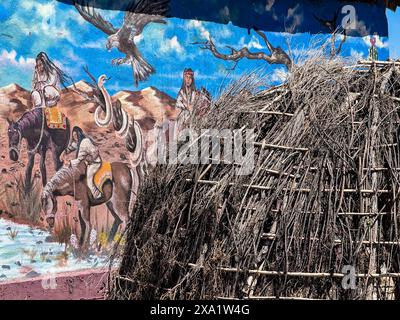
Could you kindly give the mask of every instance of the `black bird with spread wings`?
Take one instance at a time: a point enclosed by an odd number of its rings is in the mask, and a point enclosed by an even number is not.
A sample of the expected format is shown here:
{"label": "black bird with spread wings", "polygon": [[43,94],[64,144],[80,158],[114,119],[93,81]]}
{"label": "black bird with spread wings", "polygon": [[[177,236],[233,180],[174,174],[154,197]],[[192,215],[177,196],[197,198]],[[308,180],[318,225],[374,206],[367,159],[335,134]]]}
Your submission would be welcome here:
{"label": "black bird with spread wings", "polygon": [[107,21],[91,6],[84,0],[74,0],[75,7],[83,18],[108,35],[106,47],[109,50],[115,47],[121,52],[127,55],[123,58],[113,59],[112,63],[116,65],[127,64],[131,64],[133,69],[133,76],[136,87],[139,82],[147,80],[149,76],[155,72],[155,69],[143,58],[134,41],[136,36],[140,35],[148,23],[159,23],[166,24],[164,18],[169,8],[169,0],[133,0],[125,10],[124,22],[121,28],[117,29],[111,23]]}

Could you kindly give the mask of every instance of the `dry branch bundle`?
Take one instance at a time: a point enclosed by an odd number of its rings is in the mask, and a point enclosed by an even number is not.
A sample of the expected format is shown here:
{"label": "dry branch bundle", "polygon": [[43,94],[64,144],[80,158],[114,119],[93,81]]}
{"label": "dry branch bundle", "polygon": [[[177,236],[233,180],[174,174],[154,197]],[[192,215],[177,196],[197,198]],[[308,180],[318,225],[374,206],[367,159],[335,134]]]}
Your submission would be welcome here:
{"label": "dry branch bundle", "polygon": [[[137,204],[126,233],[127,239],[117,274],[111,275],[109,299],[198,299],[275,297],[321,299],[389,299],[399,295],[400,251],[398,226],[400,162],[398,145],[399,103],[400,91],[400,70],[397,64],[361,64],[350,68],[340,58],[328,59],[318,55],[292,66],[287,82],[282,86],[265,89],[264,80],[253,73],[233,84],[221,95],[208,116],[193,125],[198,128],[254,128],[259,145],[255,150],[255,168],[249,176],[237,176],[235,164],[160,166],[150,173],[140,189]],[[344,266],[353,266],[356,274],[363,274],[356,280],[356,290],[345,290],[340,281]],[[300,277],[302,273],[320,276]]]}

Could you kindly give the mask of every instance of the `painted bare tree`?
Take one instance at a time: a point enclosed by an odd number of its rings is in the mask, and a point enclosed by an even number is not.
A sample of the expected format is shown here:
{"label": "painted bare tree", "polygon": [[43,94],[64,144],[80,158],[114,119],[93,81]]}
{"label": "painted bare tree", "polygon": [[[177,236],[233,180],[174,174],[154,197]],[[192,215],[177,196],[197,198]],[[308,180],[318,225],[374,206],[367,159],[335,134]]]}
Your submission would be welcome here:
{"label": "painted bare tree", "polygon": [[[339,30],[341,29],[337,24],[339,14],[337,11],[334,16],[331,20],[328,20],[318,17],[315,14],[314,17],[315,19],[320,22],[321,25],[328,29],[331,34],[331,39],[330,54],[331,58],[335,57],[337,55],[341,52],[343,45],[347,38],[346,28],[341,31]],[[340,36],[341,34],[342,38],[337,48],[336,47],[336,40],[338,36]]]}
{"label": "painted bare tree", "polygon": [[262,38],[266,45],[269,51],[269,55],[265,52],[251,52],[246,46],[240,49],[236,49],[232,47],[228,46],[227,47],[230,51],[230,53],[223,53],[218,50],[215,44],[211,38],[207,41],[198,43],[195,44],[201,44],[201,49],[208,50],[217,58],[222,59],[228,61],[234,61],[236,66],[239,61],[244,58],[255,60],[263,60],[270,64],[280,64],[284,65],[289,69],[291,69],[293,63],[291,59],[287,53],[280,47],[274,47],[269,41],[265,33],[258,30],[254,31]]}

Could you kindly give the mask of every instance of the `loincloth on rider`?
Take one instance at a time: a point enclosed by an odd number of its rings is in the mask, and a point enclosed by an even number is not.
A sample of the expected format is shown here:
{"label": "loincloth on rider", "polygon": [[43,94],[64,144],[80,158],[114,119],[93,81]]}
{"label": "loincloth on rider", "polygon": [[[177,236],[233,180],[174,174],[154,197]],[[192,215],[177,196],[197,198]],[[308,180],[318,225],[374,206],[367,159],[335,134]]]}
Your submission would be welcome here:
{"label": "loincloth on rider", "polygon": [[104,184],[108,181],[112,181],[112,169],[111,164],[112,163],[103,161],[101,166],[95,174],[93,178],[93,181],[97,189],[102,193],[103,193],[103,188]]}
{"label": "loincloth on rider", "polygon": [[46,120],[47,126],[50,129],[66,129],[67,127],[67,119],[64,113],[56,106],[52,107],[48,107],[44,108],[44,112]]}

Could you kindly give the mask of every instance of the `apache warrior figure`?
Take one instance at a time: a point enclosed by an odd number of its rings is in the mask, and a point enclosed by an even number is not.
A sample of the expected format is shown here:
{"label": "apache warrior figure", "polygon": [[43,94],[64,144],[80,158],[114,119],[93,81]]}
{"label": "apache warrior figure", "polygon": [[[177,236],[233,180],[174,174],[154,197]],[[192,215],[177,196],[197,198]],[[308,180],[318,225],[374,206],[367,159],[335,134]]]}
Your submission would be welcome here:
{"label": "apache warrior figure", "polygon": [[8,130],[9,146],[9,153],[11,161],[18,161],[20,155],[21,143],[24,138],[27,143],[28,164],[26,164],[25,179],[25,193],[31,192],[32,182],[31,180],[36,154],[40,154],[40,169],[43,187],[47,182],[46,157],[47,151],[51,150],[55,168],[57,172],[64,163],[60,160],[60,156],[69,143],[70,137],[70,123],[68,119],[57,106],[60,99],[59,85],[63,85],[66,89],[67,80],[73,82],[71,78],[67,75],[50,60],[46,53],[40,52],[36,58],[36,62],[32,85],[33,89],[31,93],[32,110],[27,111],[16,121],[8,120],[9,126]]}
{"label": "apache warrior figure", "polygon": [[100,191],[96,186],[94,182],[94,177],[95,175],[102,165],[102,161],[99,150],[96,144],[90,137],[86,135],[80,127],[75,126],[72,131],[72,139],[70,144],[65,153],[70,153],[76,150],[76,159],[71,160],[70,165],[73,167],[78,166],[80,162],[84,161],[87,167],[87,183],[89,188],[92,193],[94,199],[98,199],[102,197],[102,193]]}
{"label": "apache warrior figure", "polygon": [[200,91],[196,89],[195,81],[194,72],[191,68],[186,68],[183,73],[183,81],[175,106],[182,111],[181,112],[178,118],[178,126],[180,131],[182,129],[182,125],[194,114],[199,115],[204,115],[204,114],[210,106],[211,102],[211,98],[209,93],[206,89],[202,88]]}
{"label": "apache warrior figure", "polygon": [[195,84],[194,73],[192,69],[188,68],[183,71],[183,82],[177,98],[176,107],[182,110],[188,111],[192,111],[196,100],[198,95]]}
{"label": "apache warrior figure", "polygon": [[[34,74],[32,82],[32,91],[31,95],[32,99],[32,104],[34,108],[39,108],[52,107],[57,104],[60,99],[60,85],[62,85],[65,89],[68,82],[73,83],[72,79],[59,68],[51,61],[46,53],[40,52],[37,56]],[[51,105],[49,105],[49,101],[51,101]]]}

